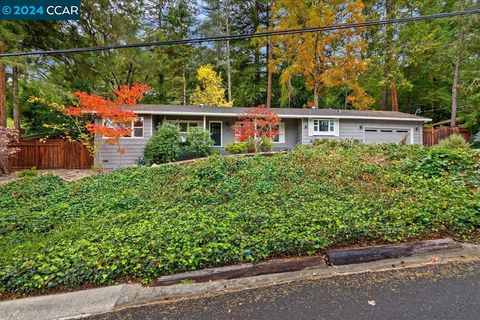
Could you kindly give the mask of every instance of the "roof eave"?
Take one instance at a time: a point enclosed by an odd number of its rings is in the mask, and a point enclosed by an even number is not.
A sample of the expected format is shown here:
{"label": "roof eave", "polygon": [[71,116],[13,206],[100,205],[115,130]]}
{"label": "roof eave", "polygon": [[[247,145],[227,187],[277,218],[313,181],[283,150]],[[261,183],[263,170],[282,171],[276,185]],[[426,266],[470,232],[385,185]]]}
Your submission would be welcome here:
{"label": "roof eave", "polygon": [[[279,117],[284,118],[294,119],[309,118],[320,118],[343,119],[383,120],[402,121],[429,122],[433,119],[425,118],[412,118],[390,117],[383,117],[361,116],[330,115],[311,114],[309,115],[296,115],[284,114],[278,113]],[[158,110],[154,111],[142,110],[135,110],[135,113],[140,114],[165,115],[197,116],[207,116],[230,117],[237,117],[240,115],[237,113],[219,113],[209,112],[175,111],[162,111]]]}

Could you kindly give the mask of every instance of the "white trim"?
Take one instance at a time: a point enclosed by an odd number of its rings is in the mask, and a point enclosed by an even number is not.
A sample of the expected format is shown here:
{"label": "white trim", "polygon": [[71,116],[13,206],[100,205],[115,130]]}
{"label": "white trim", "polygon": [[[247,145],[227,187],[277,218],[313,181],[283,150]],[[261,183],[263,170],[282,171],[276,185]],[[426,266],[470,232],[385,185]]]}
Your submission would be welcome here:
{"label": "white trim", "polygon": [[150,137],[152,137],[154,132],[154,121],[153,117],[154,119],[153,115],[150,115]]}
{"label": "white trim", "polygon": [[208,131],[211,135],[211,124],[214,123],[220,123],[221,127],[220,131],[221,135],[220,140],[220,145],[216,146],[215,144],[213,147],[223,147],[223,121],[209,121],[209,125],[208,127],[209,131]]}
{"label": "white trim", "polygon": [[[312,118],[335,119],[358,119],[381,120],[406,121],[421,122],[429,122],[433,120],[428,118],[424,119],[407,118],[389,117],[383,117],[361,116],[355,116],[333,115],[284,115],[278,114],[280,118],[292,118],[296,119],[303,118]],[[218,113],[196,112],[160,111],[149,111],[139,110],[134,112],[137,114],[143,114],[166,115],[189,116],[189,115],[204,116],[233,117],[237,117],[240,115],[237,113]]]}
{"label": "white trim", "polygon": [[[280,122],[279,125],[279,135],[278,133],[279,141],[277,142],[273,141],[273,139],[272,138],[272,143],[277,144],[284,144],[286,140],[286,127],[285,122]],[[282,132],[283,130],[283,134],[281,134]]]}
{"label": "white trim", "polygon": [[[131,131],[131,137],[127,137],[125,138],[130,138],[143,139],[145,136],[145,117],[138,117],[138,116],[134,118],[141,118],[142,120],[142,135],[143,136],[139,137],[134,136],[134,128],[135,130],[134,123],[135,119],[132,120]],[[137,128],[139,128],[138,126]]]}
{"label": "white trim", "polygon": [[[143,128],[142,126],[142,135],[143,136],[139,137],[134,136],[134,126],[133,126],[135,119],[132,120],[131,123],[131,130],[130,128],[131,135],[130,137],[126,136],[121,137],[121,139],[145,139],[145,117],[143,116],[138,116],[134,118],[140,118],[142,119]],[[105,126],[105,118],[102,118],[102,126]],[[101,139],[108,139],[111,137],[103,136],[102,134]],[[149,117],[152,118],[154,117]]]}
{"label": "white trim", "polygon": [[340,135],[340,121],[338,118],[334,120],[334,135],[337,137],[341,136]]}
{"label": "white trim", "polygon": [[[333,131],[330,130],[330,127],[332,119],[330,118],[312,118],[309,122],[309,136],[338,136],[339,134],[339,129],[337,129],[338,125],[338,119],[333,119],[333,123],[334,127],[333,126]],[[314,121],[328,121],[328,131],[315,131],[314,128]]]}

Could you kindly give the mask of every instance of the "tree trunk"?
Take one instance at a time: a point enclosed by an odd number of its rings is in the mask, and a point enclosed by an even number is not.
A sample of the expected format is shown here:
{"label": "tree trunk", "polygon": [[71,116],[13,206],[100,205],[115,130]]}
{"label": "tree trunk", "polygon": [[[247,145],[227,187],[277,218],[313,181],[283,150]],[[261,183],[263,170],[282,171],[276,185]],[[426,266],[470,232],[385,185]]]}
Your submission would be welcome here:
{"label": "tree trunk", "polygon": [[[6,127],[6,120],[7,116],[6,107],[6,79],[5,66],[4,64],[0,62],[0,127]],[[4,42],[0,41],[0,53],[4,53],[4,48],[3,43]]]}
{"label": "tree trunk", "polygon": [[458,106],[457,108],[458,92],[458,87],[460,72],[460,68],[461,60],[464,38],[464,31],[461,27],[459,34],[459,40],[456,55],[456,59],[455,63],[452,89],[451,108],[451,127],[455,127],[456,125],[457,112]]}
{"label": "tree trunk", "polygon": [[411,114],[412,112],[413,114],[413,98],[411,94],[410,93],[408,97],[407,108],[407,112]]}
{"label": "tree trunk", "polygon": [[[386,52],[384,70],[384,81],[386,82],[382,92],[381,107],[382,110],[385,111],[387,110],[388,100],[388,87],[392,85],[390,84],[391,80],[391,71],[392,53],[393,31],[393,26],[387,24],[385,33],[386,39]],[[389,19],[393,18],[394,8],[394,4],[393,0],[386,0],[385,5],[385,10],[386,18]],[[392,102],[392,110],[393,108],[393,100]]]}
{"label": "tree trunk", "polygon": [[187,97],[186,99],[187,94],[186,77],[185,67],[185,63],[183,61],[182,69],[182,73],[183,91],[183,105],[186,105],[187,103]]}
{"label": "tree trunk", "polygon": [[287,83],[288,93],[288,107],[291,108],[292,92],[292,87],[291,78],[289,78]]}
{"label": "tree trunk", "polygon": [[[386,111],[387,110],[388,100],[388,88],[386,87],[384,87],[382,91],[381,104],[381,109],[382,111]],[[386,64],[384,67],[384,79],[386,80],[388,77],[388,68]]]}
{"label": "tree trunk", "polygon": [[393,83],[391,89],[391,110],[394,111],[399,111],[398,104],[398,98],[396,85],[397,84]]}
{"label": "tree trunk", "polygon": [[[226,41],[227,59],[227,86],[228,102],[232,102],[232,88],[231,71],[230,50],[230,41],[228,40]],[[230,15],[230,4],[228,0],[227,2],[227,6],[226,25],[226,35],[230,37],[229,13]]]}
{"label": "tree trunk", "polygon": [[[271,107],[272,93],[272,74],[271,70],[270,65],[269,65],[272,58],[272,54],[271,37],[268,37],[267,48],[266,47],[267,53],[267,59],[266,63],[267,73],[267,92],[266,107],[269,108]],[[267,2],[267,31],[271,31],[269,30],[270,24],[270,13],[271,7],[269,2]]]}
{"label": "tree trunk", "polygon": [[[254,53],[254,65],[256,72],[255,70],[254,89],[254,95],[256,101],[259,96],[259,85],[261,76],[260,63],[260,44],[257,43],[255,46]],[[255,32],[257,31],[260,24],[260,2],[255,0],[255,4],[254,8],[255,12],[254,30]]]}
{"label": "tree trunk", "polygon": [[14,128],[20,132],[20,115],[19,96],[18,85],[19,71],[19,67],[15,65],[12,69],[12,100],[13,110]]}
{"label": "tree trunk", "polygon": [[272,92],[272,74],[271,69],[269,65],[272,58],[271,41],[269,37],[267,51],[268,52],[267,57],[267,97],[266,104],[267,108],[271,108]]}
{"label": "tree trunk", "polygon": [[318,108],[319,106],[319,92],[317,87],[314,87],[314,92],[313,90],[314,98],[314,107]]}

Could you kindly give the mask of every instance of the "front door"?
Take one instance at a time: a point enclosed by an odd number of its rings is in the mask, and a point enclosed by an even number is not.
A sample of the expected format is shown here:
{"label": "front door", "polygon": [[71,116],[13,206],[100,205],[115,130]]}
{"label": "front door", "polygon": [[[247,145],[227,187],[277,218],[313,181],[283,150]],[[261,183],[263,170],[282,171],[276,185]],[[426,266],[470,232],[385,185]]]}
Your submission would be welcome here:
{"label": "front door", "polygon": [[222,122],[210,122],[210,127],[211,139],[213,140],[214,144],[214,146],[222,146]]}

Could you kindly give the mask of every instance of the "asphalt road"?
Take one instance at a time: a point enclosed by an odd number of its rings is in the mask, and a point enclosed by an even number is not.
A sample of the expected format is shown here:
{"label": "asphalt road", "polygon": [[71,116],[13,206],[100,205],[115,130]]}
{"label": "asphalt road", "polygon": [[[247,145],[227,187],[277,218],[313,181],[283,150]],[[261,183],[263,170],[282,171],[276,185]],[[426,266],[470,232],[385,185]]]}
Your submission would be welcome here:
{"label": "asphalt road", "polygon": [[341,276],[325,279],[300,281],[292,283],[242,291],[178,301],[165,302],[122,310],[117,312],[91,318],[89,319],[276,319],[379,319],[383,320],[408,319],[465,319],[480,320],[480,263],[471,263],[436,265],[421,268]]}

